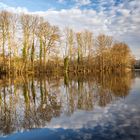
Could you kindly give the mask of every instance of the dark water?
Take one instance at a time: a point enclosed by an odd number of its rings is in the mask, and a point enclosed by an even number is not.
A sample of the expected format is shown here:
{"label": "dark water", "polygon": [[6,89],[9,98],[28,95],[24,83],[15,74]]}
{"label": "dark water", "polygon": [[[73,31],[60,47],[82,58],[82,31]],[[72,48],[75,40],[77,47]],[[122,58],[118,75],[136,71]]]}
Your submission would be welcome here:
{"label": "dark water", "polygon": [[5,78],[0,78],[0,140],[44,140],[48,139],[55,140],[71,140],[75,139],[80,140],[82,139],[87,140],[112,140],[140,140],[140,73],[139,72],[132,74],[131,73],[120,75],[104,75],[76,76],[69,76],[61,77],[57,76],[51,77],[42,76],[38,77],[29,77]]}

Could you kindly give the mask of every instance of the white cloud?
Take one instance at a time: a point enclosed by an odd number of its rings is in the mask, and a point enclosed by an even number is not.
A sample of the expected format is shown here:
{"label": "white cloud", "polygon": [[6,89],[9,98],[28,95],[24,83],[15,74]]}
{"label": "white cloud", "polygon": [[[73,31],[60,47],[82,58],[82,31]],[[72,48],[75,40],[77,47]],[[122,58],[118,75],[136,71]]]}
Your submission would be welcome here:
{"label": "white cloud", "polygon": [[59,3],[62,3],[66,0],[58,0]]}
{"label": "white cloud", "polygon": [[130,10],[126,9],[120,9],[119,11],[122,15],[126,17],[129,16],[130,12]]}
{"label": "white cloud", "polygon": [[28,10],[24,7],[15,7],[17,8],[13,7],[12,7],[1,2],[0,3],[0,10],[5,10],[15,13],[28,13]]}
{"label": "white cloud", "polygon": [[0,2],[0,9],[8,8],[8,5],[4,4],[5,3]]}
{"label": "white cloud", "polygon": [[75,0],[77,6],[85,6],[91,4],[91,1],[89,0]]}
{"label": "white cloud", "polygon": [[74,9],[63,9],[59,11],[51,10],[44,12],[34,12],[34,14],[37,14],[42,16],[52,24],[58,25],[59,27],[63,28],[67,26],[72,28],[77,31],[84,30],[82,29],[87,29],[94,32],[94,34],[96,34],[100,32],[107,32],[109,35],[110,31],[108,29],[106,24],[111,21],[106,20],[107,18],[106,16],[100,13],[98,13],[94,10],[81,10],[77,8],[72,8]]}

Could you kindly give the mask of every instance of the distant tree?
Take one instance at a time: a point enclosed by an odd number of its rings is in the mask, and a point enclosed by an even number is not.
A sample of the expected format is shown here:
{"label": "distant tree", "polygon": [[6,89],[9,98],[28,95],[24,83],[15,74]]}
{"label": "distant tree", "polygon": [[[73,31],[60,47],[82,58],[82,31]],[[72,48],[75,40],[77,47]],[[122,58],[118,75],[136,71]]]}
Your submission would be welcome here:
{"label": "distant tree", "polygon": [[118,68],[118,67],[122,69],[127,67],[131,67],[133,58],[132,54],[127,44],[123,43],[115,43],[112,48],[111,51],[111,52],[113,55],[112,59],[113,57],[113,62],[115,66],[114,67]]}
{"label": "distant tree", "polygon": [[78,54],[77,60],[78,64],[82,61],[83,55],[83,46],[82,37],[82,33],[77,33],[76,35],[77,47],[78,48],[77,51],[78,49],[77,54],[78,52],[77,56]]}
{"label": "distant tree", "polygon": [[73,52],[72,52],[74,48],[74,31],[72,29],[68,28],[66,28],[65,31],[66,40],[66,44],[67,46],[65,47],[69,48],[66,50],[68,50],[67,54],[68,52],[68,56],[70,60],[72,60],[72,56]]}
{"label": "distant tree", "polygon": [[34,66],[35,52],[35,43],[37,28],[40,20],[38,16],[32,16],[30,17],[31,23],[31,60],[32,70],[34,70]]}
{"label": "distant tree", "polygon": [[98,58],[97,56],[98,59],[97,61],[98,61],[99,68],[102,72],[105,68],[106,64],[105,65],[107,55],[108,55],[109,48],[111,47],[112,43],[112,37],[111,36],[107,36],[103,34],[99,35],[96,39],[97,54]]}
{"label": "distant tree", "polygon": [[23,47],[22,51],[23,61],[23,67],[26,72],[27,70],[28,62],[29,58],[29,54],[30,44],[31,30],[32,23],[31,20],[31,16],[26,14],[22,14],[21,17],[21,23],[23,35]]}
{"label": "distant tree", "polygon": [[47,22],[44,21],[40,23],[38,30],[38,35],[40,42],[40,63],[42,63],[42,57],[43,55],[43,60],[44,62],[43,61],[44,68],[46,68],[47,56],[54,47],[56,47],[56,43],[59,39],[59,31],[58,27],[54,26],[52,26]]}
{"label": "distant tree", "polygon": [[9,12],[5,11],[1,11],[0,14],[0,31],[2,42],[2,53],[4,65],[6,63],[5,58],[5,53],[6,49],[5,51],[6,43],[6,42],[8,38],[9,51],[11,49],[10,46],[10,23],[11,25],[10,21],[11,23],[10,17],[11,19],[11,14]]}

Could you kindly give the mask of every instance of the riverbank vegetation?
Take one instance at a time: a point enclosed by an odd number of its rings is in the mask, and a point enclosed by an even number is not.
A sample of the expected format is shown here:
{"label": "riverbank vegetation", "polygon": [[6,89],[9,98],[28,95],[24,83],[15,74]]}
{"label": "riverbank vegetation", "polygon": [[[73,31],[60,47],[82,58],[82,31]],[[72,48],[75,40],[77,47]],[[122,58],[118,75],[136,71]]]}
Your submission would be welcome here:
{"label": "riverbank vegetation", "polygon": [[116,71],[124,71],[132,68],[134,58],[131,51],[126,43],[122,42],[115,41],[112,36],[101,34],[95,36],[91,31],[85,30],[76,33],[73,29],[67,28],[63,30],[56,26],[51,25],[42,17],[36,15],[24,14],[18,14],[10,13],[6,11],[1,11],[0,14],[0,73],[13,73],[17,74],[26,73],[37,73],[56,72],[65,73],[69,72],[78,73],[87,73],[105,71],[111,72]]}

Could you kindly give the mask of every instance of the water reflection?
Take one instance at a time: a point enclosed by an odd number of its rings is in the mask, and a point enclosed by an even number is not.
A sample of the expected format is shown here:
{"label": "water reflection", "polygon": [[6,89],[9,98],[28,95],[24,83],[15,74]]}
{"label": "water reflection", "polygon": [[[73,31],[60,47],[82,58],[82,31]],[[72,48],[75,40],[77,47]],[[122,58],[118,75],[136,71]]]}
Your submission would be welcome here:
{"label": "water reflection", "polygon": [[112,102],[117,100],[123,98],[129,94],[129,90],[131,89],[132,77],[131,72],[126,74],[120,75],[116,74],[112,75],[108,74],[100,75],[72,75],[65,74],[64,77],[55,76],[53,77],[44,76],[36,77],[30,77],[26,76],[22,77],[10,78],[5,77],[0,79],[0,135],[6,135],[12,133],[16,131],[21,131],[34,128],[41,128],[47,126],[52,119],[58,117],[62,114],[66,114],[68,116],[72,115],[77,110],[84,110],[89,111],[94,110],[95,106],[104,107]]}

